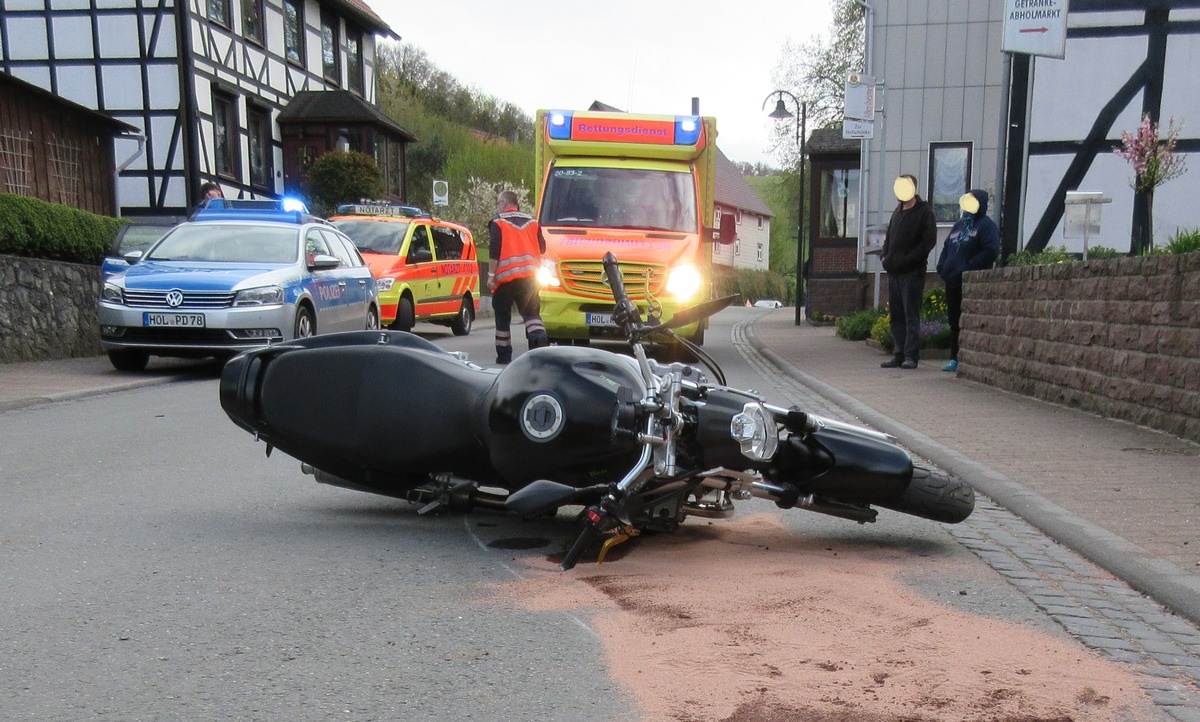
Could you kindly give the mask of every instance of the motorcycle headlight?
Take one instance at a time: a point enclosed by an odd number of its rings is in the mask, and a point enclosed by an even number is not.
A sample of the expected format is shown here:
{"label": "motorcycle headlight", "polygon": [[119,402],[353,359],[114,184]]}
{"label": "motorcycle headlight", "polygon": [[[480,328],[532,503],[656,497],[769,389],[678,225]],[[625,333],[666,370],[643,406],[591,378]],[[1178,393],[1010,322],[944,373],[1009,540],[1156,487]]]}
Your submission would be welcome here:
{"label": "motorcycle headlight", "polygon": [[107,302],[119,304],[123,303],[123,289],[119,286],[110,283],[106,283],[101,294],[101,300]]}
{"label": "motorcycle headlight", "polygon": [[242,290],[237,293],[233,302],[234,307],[245,306],[254,306],[277,305],[284,303],[284,290],[278,286],[267,286]]}
{"label": "motorcycle headlight", "polygon": [[699,293],[702,282],[702,277],[698,269],[691,265],[680,265],[672,268],[669,273],[666,286],[667,292],[682,301],[688,301]]}
{"label": "motorcycle headlight", "polygon": [[779,442],[777,428],[772,414],[759,402],[749,402],[744,405],[743,410],[732,418],[730,432],[733,439],[739,442],[742,454],[752,460],[763,461],[771,459],[777,451]]}
{"label": "motorcycle headlight", "polygon": [[556,261],[548,259],[543,259],[541,267],[537,271],[537,279],[540,285],[544,287],[552,287],[556,288],[562,286],[558,274]]}
{"label": "motorcycle headlight", "polygon": [[387,292],[391,290],[396,279],[389,277],[376,279],[376,287],[378,292]]}

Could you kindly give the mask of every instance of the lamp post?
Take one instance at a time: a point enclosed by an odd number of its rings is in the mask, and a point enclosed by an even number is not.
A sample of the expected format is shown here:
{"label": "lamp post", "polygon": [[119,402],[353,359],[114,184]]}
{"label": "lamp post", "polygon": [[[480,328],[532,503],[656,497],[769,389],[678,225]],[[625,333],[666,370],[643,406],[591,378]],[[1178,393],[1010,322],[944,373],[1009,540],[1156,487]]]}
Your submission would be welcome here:
{"label": "lamp post", "polygon": [[[799,167],[799,180],[797,224],[796,305],[794,325],[801,325],[807,303],[803,292],[807,290],[808,280],[804,267],[804,258],[806,254],[804,219],[805,175],[807,103],[801,101],[793,94],[784,90],[776,90],[769,94],[763,104],[764,109],[772,96],[777,96],[776,108],[767,116],[776,120],[796,118],[796,139],[800,150]],[[788,111],[783,99],[785,95],[789,97],[797,109],[797,114]]]}

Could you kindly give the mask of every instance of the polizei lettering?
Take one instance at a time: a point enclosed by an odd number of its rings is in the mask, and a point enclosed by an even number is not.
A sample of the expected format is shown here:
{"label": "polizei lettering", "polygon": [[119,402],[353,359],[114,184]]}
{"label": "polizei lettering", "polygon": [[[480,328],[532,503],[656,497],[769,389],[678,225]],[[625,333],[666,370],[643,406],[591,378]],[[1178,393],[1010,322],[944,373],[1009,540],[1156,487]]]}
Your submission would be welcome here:
{"label": "polizei lettering", "polygon": [[326,301],[339,301],[343,294],[345,289],[339,286],[319,286],[316,290],[319,298]]}

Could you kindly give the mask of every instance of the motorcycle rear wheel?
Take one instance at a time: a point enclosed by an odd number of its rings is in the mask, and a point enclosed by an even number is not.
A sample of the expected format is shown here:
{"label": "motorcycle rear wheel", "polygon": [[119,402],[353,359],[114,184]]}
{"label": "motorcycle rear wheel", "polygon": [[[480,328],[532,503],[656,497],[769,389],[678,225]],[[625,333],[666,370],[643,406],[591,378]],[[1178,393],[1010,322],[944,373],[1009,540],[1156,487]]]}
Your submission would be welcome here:
{"label": "motorcycle rear wheel", "polygon": [[913,477],[906,489],[900,496],[889,502],[879,502],[875,505],[896,511],[943,523],[958,523],[969,517],[974,508],[974,490],[967,482],[920,465],[914,465]]}

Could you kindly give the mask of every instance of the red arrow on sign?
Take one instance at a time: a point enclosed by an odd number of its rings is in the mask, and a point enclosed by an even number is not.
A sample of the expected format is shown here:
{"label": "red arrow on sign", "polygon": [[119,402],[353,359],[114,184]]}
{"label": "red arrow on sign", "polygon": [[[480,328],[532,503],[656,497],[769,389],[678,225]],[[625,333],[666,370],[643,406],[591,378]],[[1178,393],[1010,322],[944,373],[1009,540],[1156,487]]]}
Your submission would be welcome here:
{"label": "red arrow on sign", "polygon": [[1038,28],[1024,28],[1019,30],[1020,33],[1044,33],[1049,32],[1049,28],[1045,27]]}

